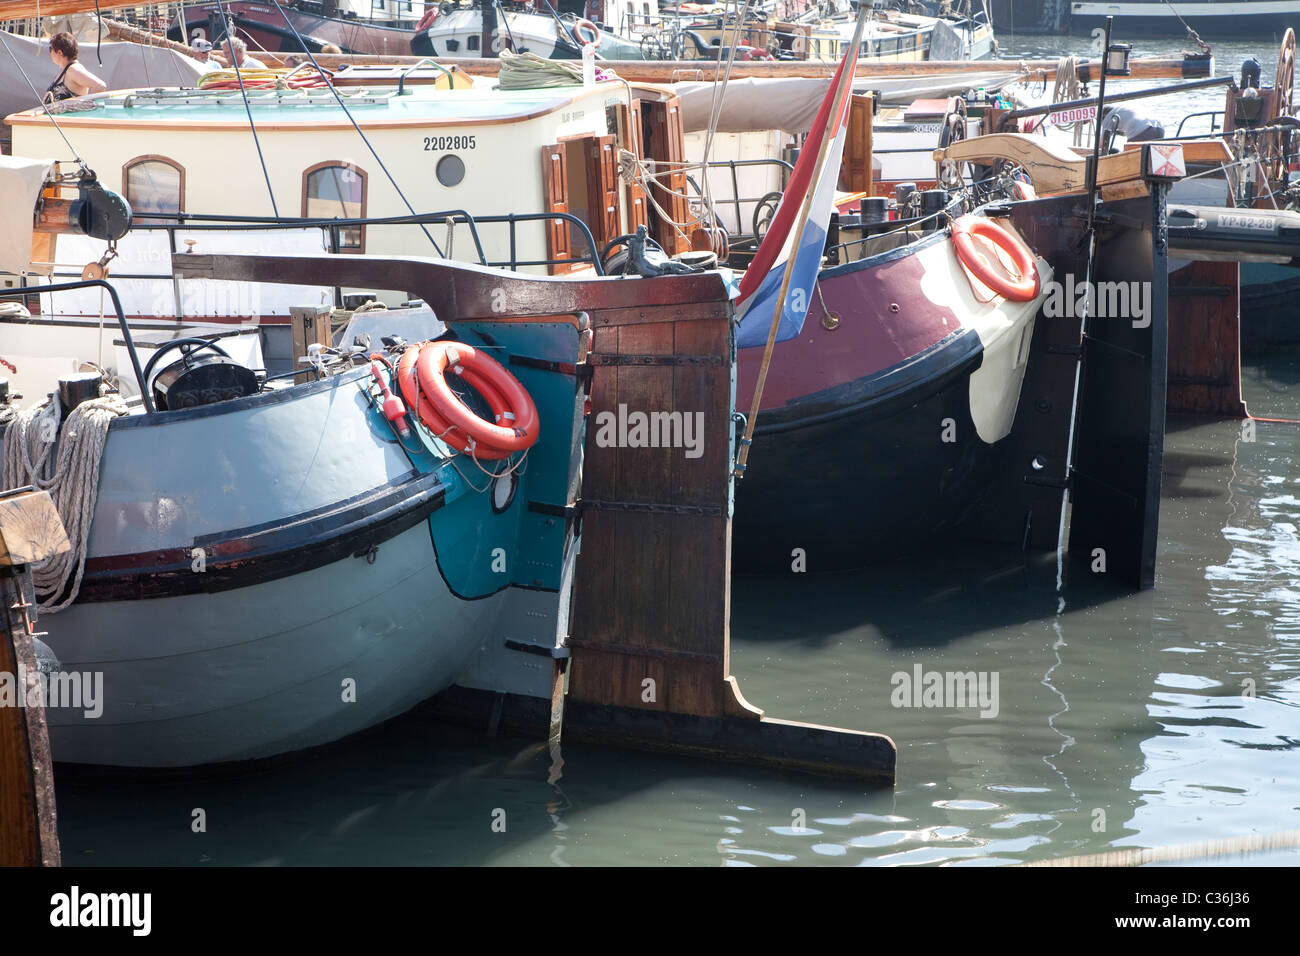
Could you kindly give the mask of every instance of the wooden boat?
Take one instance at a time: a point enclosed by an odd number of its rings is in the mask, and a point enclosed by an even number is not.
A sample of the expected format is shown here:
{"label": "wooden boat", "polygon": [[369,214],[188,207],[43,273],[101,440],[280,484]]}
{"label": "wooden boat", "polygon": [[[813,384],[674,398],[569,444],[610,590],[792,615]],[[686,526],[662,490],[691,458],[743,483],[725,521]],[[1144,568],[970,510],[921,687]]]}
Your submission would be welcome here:
{"label": "wooden boat", "polygon": [[[658,32],[646,35],[654,41],[645,43],[656,55],[647,55],[645,59],[717,58],[714,49],[739,42],[746,49],[763,51],[777,60],[836,62],[842,57],[852,31],[851,4],[844,2],[809,8],[788,19],[756,14],[737,30],[734,12],[715,6],[693,14],[666,21]],[[864,29],[860,58],[872,62],[909,62],[931,60],[975,60],[993,56],[997,47],[992,25],[982,10],[955,9],[938,16],[882,9],[873,15]],[[828,17],[822,12],[828,8],[833,14]]]}
{"label": "wooden boat", "polygon": [[[936,529],[949,526],[969,504],[987,474],[987,453],[1008,431],[1024,367],[1014,361],[1031,332],[1035,305],[977,301],[945,231],[914,221],[892,236],[847,244],[839,265],[825,270],[802,338],[780,345],[756,436],[755,461],[738,491],[738,565],[751,567],[775,554],[789,554],[785,529],[823,541],[826,564],[857,560],[863,528],[824,514],[817,495],[799,495],[799,509],[781,506],[790,519],[772,518],[774,489],[790,478],[786,455],[806,454],[808,478],[857,472],[863,462],[829,464],[841,448],[814,437],[835,430],[832,421],[847,414],[856,435],[852,447],[883,441],[896,450],[888,460],[910,471],[903,485],[918,490],[916,506],[863,520],[880,523],[882,540],[894,535],[894,517],[923,513]],[[456,254],[535,271],[573,273],[578,264],[524,265],[593,254],[644,223],[670,257],[691,253],[690,237],[674,224],[691,218],[684,191],[628,181],[619,175],[619,150],[670,163],[691,158],[677,100],[665,89],[639,87],[630,103],[622,83],[588,87],[511,91],[453,91],[413,85],[404,97],[376,89],[352,100],[351,112],[418,209],[472,209],[475,234],[462,219],[453,231]],[[236,164],[256,176],[256,155],[239,96],[142,92],[101,98],[96,109],[66,115],[60,125],[76,134],[83,154],[101,170],[121,168],[127,183],[148,138],[166,127],[167,152],[143,152],[145,167],[168,175],[172,191],[152,210],[263,215],[273,212],[265,196],[248,189],[234,202],[211,191]],[[303,199],[302,212],[383,218],[407,211],[372,162],[356,157],[356,134],[331,97],[309,93],[290,97],[255,94],[251,104],[264,151],[281,159],[270,166],[271,188],[278,196],[299,196],[327,156],[350,157],[338,167],[353,178],[325,210]],[[372,224],[339,231],[344,248],[391,253],[411,249],[413,226]],[[132,275],[146,261],[193,239],[202,253],[216,238],[185,226],[153,232],[149,246],[120,244]],[[55,147],[48,118],[33,112],[10,117],[17,149],[37,153]],[[159,287],[158,278],[124,279],[123,296],[129,314],[143,318]],[[938,410],[974,443],[928,441],[940,424],[919,428],[917,418]],[[288,302],[263,297],[257,320],[286,338]],[[740,348],[740,406],[747,406],[760,347]],[[95,336],[94,303],[74,302],[63,317]],[[490,224],[491,215],[523,210],[572,218]],[[439,164],[463,161],[463,179],[447,187],[437,183]],[[515,157],[531,148],[540,159],[536,177],[520,177]],[[311,163],[286,162],[308,138],[333,145],[315,148]],[[855,96],[855,123],[870,122],[871,99]],[[847,162],[870,169],[870,153],[856,146]],[[766,527],[772,548],[754,547],[753,536]],[[498,189],[503,176],[515,183],[508,198]],[[440,244],[450,234],[434,229]],[[188,313],[191,320],[219,316]],[[917,437],[904,449],[902,435]]]}
{"label": "wooden boat", "polygon": [[180,4],[167,30],[168,39],[189,43],[198,37],[216,41],[227,32],[222,12],[236,33],[246,40],[253,56],[260,51],[298,53],[306,47],[317,53],[325,44],[332,44],[349,54],[406,55],[411,53],[411,38],[424,6],[391,0],[393,17],[384,19],[363,15],[346,3],[325,4],[303,0],[281,4],[256,2],[252,0],[232,0],[228,3],[204,3]]}
{"label": "wooden boat", "polygon": [[[1296,169],[1297,141],[1294,97],[1295,35],[1289,28],[1283,35],[1274,76],[1261,78],[1258,60],[1250,59],[1243,63],[1239,79],[1220,78],[1226,88],[1223,109],[1192,113],[1171,129],[1142,117],[1140,105],[1106,121],[1101,144],[1105,152],[1137,149],[1140,143],[1162,140],[1189,144],[1188,161],[1194,163],[1196,175],[1172,186],[1169,200],[1190,205],[1297,211],[1300,203],[1290,177]],[[1288,255],[1252,252],[1243,245],[1240,258],[1241,344],[1247,351],[1300,342],[1300,326],[1293,321],[1291,304],[1300,289],[1300,276]],[[1091,149],[1096,111],[1095,99],[1065,104],[1034,105],[1009,111],[988,111],[971,130],[971,135],[1001,135],[1018,129],[1057,146],[1054,160],[1029,158],[1027,170],[1044,192],[1058,191],[1060,171],[1076,163],[1084,143]],[[1060,124],[1075,116],[1083,117],[1073,138],[1068,136]],[[1129,91],[1125,96],[1167,95],[1167,89],[1153,88],[1146,91]],[[1269,227],[1276,236],[1282,215]]]}
{"label": "wooden boat", "polygon": [[[499,0],[476,0],[467,4],[446,4],[441,12],[421,23],[411,39],[411,53],[422,56],[496,57],[503,49],[518,53],[532,53],[545,59],[578,59],[584,42],[594,42],[596,57],[604,59],[641,59],[647,50],[638,37],[623,35],[608,26],[604,28],[571,13],[559,14],[557,7]],[[638,8],[636,0],[605,0],[604,7],[611,22],[623,11]]]}
{"label": "wooden boat", "polygon": [[[388,260],[385,273],[395,288],[418,292],[430,308],[360,316],[372,347],[318,345],[301,384],[256,373],[256,360],[238,361],[204,328],[186,330],[180,317],[141,370],[134,331],[119,310],[117,333],[126,346],[121,378],[135,381],[137,399],[107,426],[83,551],[85,575],[41,599],[72,604],[40,620],[63,671],[102,679],[99,710],[51,709],[48,715],[54,756],[61,762],[153,767],[198,765],[259,758],[322,744],[382,722],[453,684],[504,686],[529,667],[529,647],[554,647],[562,576],[572,546],[570,525],[531,503],[565,502],[578,467],[581,399],[575,370],[582,346],[580,308],[640,309],[643,315],[699,301],[726,308],[717,276],[589,282],[518,278],[482,267]],[[444,336],[500,354],[534,404],[540,427],[526,457],[479,461],[423,430],[400,436],[379,389],[397,387],[386,370],[364,359],[374,349],[397,361],[407,343]],[[7,360],[23,369],[27,350],[53,357],[71,340],[66,327],[7,311],[1,318]],[[46,220],[66,217],[69,203],[119,201],[80,182],[77,199],[44,194]],[[40,382],[39,369],[26,371],[32,394],[55,390],[55,380]],[[43,287],[48,300],[86,285],[76,282]],[[21,440],[16,418],[5,426],[5,440]],[[69,371],[84,353],[62,351]],[[393,347],[378,346],[386,334],[402,337]],[[502,632],[523,651],[501,646]],[[542,316],[521,303],[544,303]],[[501,656],[527,658],[513,668]]]}

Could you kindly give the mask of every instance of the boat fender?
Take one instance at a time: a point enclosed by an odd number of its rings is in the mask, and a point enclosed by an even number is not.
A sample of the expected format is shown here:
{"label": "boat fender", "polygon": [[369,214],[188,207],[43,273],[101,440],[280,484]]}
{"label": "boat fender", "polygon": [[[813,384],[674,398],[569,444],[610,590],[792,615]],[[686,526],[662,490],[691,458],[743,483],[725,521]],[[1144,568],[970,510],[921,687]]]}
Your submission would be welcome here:
{"label": "boat fender", "polygon": [[[588,19],[578,19],[572,28],[573,36],[579,45],[590,45],[594,48],[599,48],[602,36],[598,28]],[[584,36],[585,31],[590,36]]]}
{"label": "boat fender", "polygon": [[[992,291],[1011,301],[1028,302],[1038,297],[1041,285],[1039,274],[1031,252],[1022,241],[996,221],[982,216],[965,215],[952,222],[952,235],[954,247],[959,260],[970,273]],[[1006,253],[1012,261],[1018,277],[1013,279],[1008,277],[1003,269],[994,265],[986,254],[977,247],[975,240],[976,235],[990,242]]]}
{"label": "boat fender", "polygon": [[409,436],[409,428],[405,420],[407,411],[406,407],[400,398],[393,394],[380,366],[377,356],[372,356],[371,367],[372,374],[382,394],[382,410],[385,417],[398,432],[400,437],[404,439]]}

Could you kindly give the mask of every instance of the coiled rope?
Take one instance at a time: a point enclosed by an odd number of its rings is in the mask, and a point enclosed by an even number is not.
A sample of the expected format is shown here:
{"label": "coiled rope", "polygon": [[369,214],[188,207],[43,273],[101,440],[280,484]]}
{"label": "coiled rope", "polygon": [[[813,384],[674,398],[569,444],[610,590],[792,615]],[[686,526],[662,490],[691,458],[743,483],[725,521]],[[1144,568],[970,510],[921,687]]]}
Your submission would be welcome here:
{"label": "coiled rope", "polygon": [[40,613],[55,613],[71,605],[77,597],[83,576],[89,533],[97,499],[100,465],[111,422],[128,411],[120,396],[112,395],[82,402],[70,414],[60,430],[61,408],[55,397],[13,415],[4,436],[0,475],[0,487],[32,486],[49,492],[67,533],[72,549],[33,565],[32,572]]}
{"label": "coiled rope", "polygon": [[[1051,103],[1071,102],[1079,98],[1080,92],[1076,59],[1072,54],[1059,58]],[[1074,134],[1074,146],[1084,146],[1084,136],[1088,123],[1081,121],[1057,124],[1059,128],[1068,131],[1072,130]]]}
{"label": "coiled rope", "polygon": [[[500,67],[498,78],[499,88],[503,90],[535,89],[559,87],[581,86],[583,82],[581,67],[565,61],[548,60],[531,53],[513,53],[507,49],[499,53]],[[595,72],[595,82],[602,82],[617,79],[613,72],[597,66]]]}

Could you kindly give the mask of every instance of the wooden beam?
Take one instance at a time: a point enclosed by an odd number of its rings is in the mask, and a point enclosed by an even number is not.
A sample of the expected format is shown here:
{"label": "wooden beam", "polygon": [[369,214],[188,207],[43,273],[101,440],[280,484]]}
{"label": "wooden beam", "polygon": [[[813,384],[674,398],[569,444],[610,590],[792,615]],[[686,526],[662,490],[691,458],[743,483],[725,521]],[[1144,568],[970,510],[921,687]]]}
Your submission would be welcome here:
{"label": "wooden beam", "polygon": [[32,643],[35,599],[28,564],[69,549],[66,533],[47,491],[27,491],[0,497],[0,676],[6,696],[0,704],[0,866],[59,866],[60,858],[51,757],[40,676]]}
{"label": "wooden beam", "polygon": [[[995,133],[960,141],[944,149],[935,149],[933,156],[936,161],[970,162],[985,165],[1002,160],[1018,165],[1028,173],[1035,190],[1041,197],[1082,191],[1086,186],[1087,151],[1074,149],[1036,135],[1017,133]],[[1101,157],[1097,180],[1107,200],[1146,193],[1142,172],[1142,152],[1140,143],[1120,153]],[[1218,141],[1182,144],[1187,161],[1226,161],[1226,148]]]}
{"label": "wooden beam", "polygon": [[[856,67],[856,77],[927,77],[982,72],[1011,71],[1028,74],[1031,78],[1054,80],[1058,64],[1055,59],[880,62],[862,60]],[[717,64],[707,60],[662,61],[608,60],[598,62],[602,68],[612,70],[621,78],[632,82],[669,83],[685,81],[713,81]],[[733,63],[732,79],[747,78],[833,77],[838,63],[819,61],[753,61]],[[1178,57],[1164,58],[1131,59],[1132,79],[1189,79],[1209,76],[1208,67],[1203,61],[1188,61]],[[413,64],[424,58],[413,56],[331,54],[314,54],[318,64],[332,70],[346,65]],[[445,66],[456,66],[469,75],[496,76],[500,69],[500,60],[492,58],[441,57],[436,61]],[[1096,78],[1097,66],[1090,61],[1077,67],[1080,82],[1088,82]],[[259,53],[259,58],[269,66],[281,63],[287,54]]]}
{"label": "wooden beam", "polygon": [[28,491],[0,498],[0,566],[11,566],[31,564],[68,551],[70,546],[57,511],[47,491]]}

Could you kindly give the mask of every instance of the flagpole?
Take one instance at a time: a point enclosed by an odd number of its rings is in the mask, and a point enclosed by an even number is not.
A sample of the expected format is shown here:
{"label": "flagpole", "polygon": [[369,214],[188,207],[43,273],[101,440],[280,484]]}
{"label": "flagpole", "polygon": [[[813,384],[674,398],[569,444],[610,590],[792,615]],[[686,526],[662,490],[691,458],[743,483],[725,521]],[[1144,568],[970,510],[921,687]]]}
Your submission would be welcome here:
{"label": "flagpole", "polygon": [[[792,251],[786,263],[772,321],[766,343],[744,436],[741,443],[734,472],[735,477],[743,478],[766,380],[797,256]],[[823,132],[814,169],[814,176],[803,198],[797,223],[790,235],[794,236],[796,245],[807,223],[818,180],[823,173],[823,166],[830,142],[834,139],[832,132],[841,120],[837,110],[832,109],[827,118],[827,125]],[[858,15],[849,51],[857,59],[867,14],[872,9],[868,0],[851,0],[858,6]],[[844,84],[852,82],[850,69],[843,72],[832,103],[838,102]]]}

